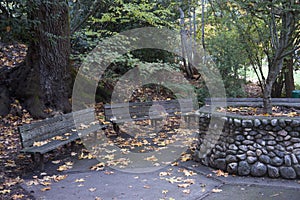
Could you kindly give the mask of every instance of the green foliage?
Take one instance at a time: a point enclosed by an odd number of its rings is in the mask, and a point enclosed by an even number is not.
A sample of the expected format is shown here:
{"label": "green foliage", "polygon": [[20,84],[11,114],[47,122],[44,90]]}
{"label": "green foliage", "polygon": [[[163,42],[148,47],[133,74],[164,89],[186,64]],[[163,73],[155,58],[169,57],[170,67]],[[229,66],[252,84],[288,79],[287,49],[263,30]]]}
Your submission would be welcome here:
{"label": "green foliage", "polygon": [[[102,1],[99,10],[89,17],[87,21],[81,29],[72,35],[72,41],[74,52],[74,58],[81,59],[81,55],[92,50],[99,42],[103,38],[111,36],[117,33],[135,28],[149,26],[162,27],[160,26],[174,27],[174,12],[171,12],[174,8],[154,0],[142,0],[126,1],[121,0],[117,1]],[[73,3],[72,8],[76,10],[81,10],[81,12],[87,14],[90,6],[95,5],[86,2],[79,5]],[[75,24],[79,21],[75,15],[75,11],[71,11],[72,16],[74,16],[74,20],[71,21],[71,24]],[[150,52],[143,51],[146,53],[136,52],[135,53],[140,59],[143,53],[147,55]],[[84,14],[76,14],[80,16]]]}
{"label": "green foliage", "polygon": [[25,42],[29,39],[30,35],[29,32],[29,28],[30,24],[34,23],[38,23],[30,20],[26,15],[28,9],[32,9],[28,6],[27,5],[26,0],[2,0],[4,1],[0,1],[0,40],[4,42],[9,42],[17,40],[18,41]]}
{"label": "green foliage", "polygon": [[[206,46],[208,51],[213,58],[215,64],[218,68],[223,79],[226,91],[227,97],[240,97],[244,95],[243,85],[245,81],[244,73],[245,67],[249,65],[247,54],[247,50],[248,46],[245,45],[244,41],[241,37],[237,28],[233,25],[231,15],[222,10],[222,18],[217,15],[210,15],[207,21],[206,30],[207,34],[206,41]],[[209,12],[213,12],[210,9]]]}

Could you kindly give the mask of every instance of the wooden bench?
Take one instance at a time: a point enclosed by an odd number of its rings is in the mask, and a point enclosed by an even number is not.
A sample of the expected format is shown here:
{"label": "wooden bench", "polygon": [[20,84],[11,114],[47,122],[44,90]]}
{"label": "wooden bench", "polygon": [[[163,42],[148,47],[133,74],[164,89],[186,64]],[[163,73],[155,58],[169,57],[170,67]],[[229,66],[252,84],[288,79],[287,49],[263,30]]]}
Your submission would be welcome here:
{"label": "wooden bench", "polygon": [[[65,145],[74,141],[80,138],[80,137],[96,131],[100,128],[104,129],[107,125],[99,125],[95,122],[94,113],[94,109],[90,108],[88,109],[82,110],[71,113],[66,114],[57,116],[40,121],[35,122],[30,124],[23,125],[18,127],[18,129],[21,139],[22,148],[21,153],[26,153],[31,154],[34,162],[36,162],[38,156],[39,166],[42,171],[44,168],[44,154],[53,150],[61,146]],[[81,124],[83,129],[76,130],[74,119],[76,120],[76,124]]]}
{"label": "wooden bench", "polygon": [[182,116],[189,127],[191,119],[195,117],[195,110],[193,104],[192,99],[181,99],[177,100],[154,101],[140,102],[119,103],[111,104],[105,104],[104,107],[105,120],[113,124],[113,128],[118,135],[120,130],[117,124],[133,121],[150,120],[151,125],[155,126],[155,131],[157,126],[157,122],[165,117]]}
{"label": "wooden bench", "polygon": [[[217,105],[221,102],[226,102],[227,106],[262,106],[263,104],[263,99],[261,98],[211,98],[206,98],[205,100],[205,104],[207,105],[211,105],[211,101],[213,100],[213,102]],[[272,98],[271,101],[272,101],[272,105],[276,105],[281,106],[279,105],[285,106],[289,106],[300,107],[300,98]]]}

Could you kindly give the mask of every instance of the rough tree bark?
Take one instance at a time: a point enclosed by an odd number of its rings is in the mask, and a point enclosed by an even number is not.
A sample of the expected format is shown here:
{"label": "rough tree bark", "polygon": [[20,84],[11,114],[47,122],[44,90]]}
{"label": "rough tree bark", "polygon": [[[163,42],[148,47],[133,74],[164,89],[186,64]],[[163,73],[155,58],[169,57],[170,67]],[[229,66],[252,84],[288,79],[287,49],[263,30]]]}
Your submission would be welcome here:
{"label": "rough tree bark", "polygon": [[22,83],[16,88],[16,96],[23,99],[26,107],[32,115],[33,117],[37,118],[46,116],[44,111],[47,107],[55,111],[68,112],[71,110],[71,105],[68,98],[70,94],[71,78],[70,73],[71,71],[69,62],[70,50],[70,32],[68,6],[67,1],[63,0],[42,0],[40,1],[30,0],[28,5],[32,8],[28,14],[29,18],[36,21],[32,31],[32,39],[29,45],[26,60],[26,65],[20,74]]}
{"label": "rough tree bark", "polygon": [[285,77],[285,85],[286,97],[291,98],[292,94],[292,91],[295,90],[294,73],[293,74],[294,70],[293,66],[294,64],[293,59],[294,58],[290,57],[286,59],[284,63],[285,67],[284,75]]}
{"label": "rough tree bark", "polygon": [[180,7],[179,9],[180,15],[180,24],[181,28],[180,33],[181,37],[182,53],[184,67],[188,78],[192,78],[193,74],[192,66],[191,65],[189,61],[191,55],[191,49],[188,48],[190,48],[187,44],[187,36],[185,24],[185,16],[183,11]]}

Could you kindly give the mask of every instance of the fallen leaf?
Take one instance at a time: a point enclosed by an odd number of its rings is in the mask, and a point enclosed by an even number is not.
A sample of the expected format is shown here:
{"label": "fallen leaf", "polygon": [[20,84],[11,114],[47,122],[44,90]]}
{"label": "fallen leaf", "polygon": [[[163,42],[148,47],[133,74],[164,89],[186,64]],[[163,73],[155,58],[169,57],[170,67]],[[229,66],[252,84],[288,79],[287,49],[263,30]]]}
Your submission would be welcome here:
{"label": "fallen leaf", "polygon": [[192,155],[190,154],[183,154],[181,157],[181,161],[184,162],[186,162],[192,159]]}
{"label": "fallen leaf", "polygon": [[41,191],[44,192],[52,189],[50,188],[52,187],[44,187],[46,188],[42,188]]}
{"label": "fallen leaf", "polygon": [[162,190],[162,194],[167,194],[168,192],[168,190]]}
{"label": "fallen leaf", "polygon": [[182,178],[180,177],[173,177],[169,178],[166,178],[166,181],[170,182],[171,184],[175,183],[179,183],[182,182]]}
{"label": "fallen leaf", "polygon": [[53,164],[58,164],[62,161],[60,160],[55,160],[57,161],[52,161]]}
{"label": "fallen leaf", "polygon": [[13,200],[22,199],[24,196],[24,194],[14,194],[12,197]]}
{"label": "fallen leaf", "polygon": [[159,160],[153,155],[150,157],[148,157],[143,160],[145,160],[155,162]]}
{"label": "fallen leaf", "polygon": [[165,176],[169,176],[173,174],[170,172],[160,172],[159,175],[160,177]]}
{"label": "fallen leaf", "polygon": [[147,189],[148,189],[152,188],[148,185],[144,185],[143,187]]}
{"label": "fallen leaf", "polygon": [[190,186],[191,185],[186,183],[184,184],[178,184],[178,187],[181,188],[186,188]]}
{"label": "fallen leaf", "polygon": [[46,186],[52,185],[51,184],[51,182],[48,182],[44,181],[46,182],[41,182],[41,185]]}
{"label": "fallen leaf", "polygon": [[65,171],[69,169],[69,167],[65,165],[61,165],[63,166],[59,166],[57,170],[58,171],[60,172]]}
{"label": "fallen leaf", "polygon": [[68,166],[72,166],[73,164],[73,162],[66,162],[65,164]]}
{"label": "fallen leaf", "polygon": [[182,172],[183,172],[185,176],[189,176],[188,177],[190,176],[194,176],[198,174],[196,173],[195,172],[184,169],[180,169],[177,171]]}
{"label": "fallen leaf", "polygon": [[0,190],[0,194],[7,194],[11,192],[11,190]]}
{"label": "fallen leaf", "polygon": [[76,156],[78,154],[75,152],[71,152],[71,156]]}
{"label": "fallen leaf", "polygon": [[96,190],[96,188],[90,188],[89,191],[91,192],[95,192]]}
{"label": "fallen leaf", "polygon": [[109,175],[114,174],[114,172],[112,171],[105,171],[104,174]]}
{"label": "fallen leaf", "polygon": [[187,189],[183,190],[183,193],[188,194],[190,194],[190,189]]}
{"label": "fallen leaf", "polygon": [[275,193],[277,194],[270,195],[270,197],[275,197],[281,195],[279,193]]}
{"label": "fallen leaf", "polygon": [[105,164],[106,163],[100,162],[102,163],[98,163],[98,164],[91,167],[90,169],[96,171],[100,171],[104,170]]}
{"label": "fallen leaf", "polygon": [[195,184],[195,180],[193,179],[187,179],[183,181],[185,182],[183,183],[194,184]]}
{"label": "fallen leaf", "polygon": [[213,193],[218,193],[222,192],[222,189],[218,189],[215,188],[213,189],[212,190]]}
{"label": "fallen leaf", "polygon": [[216,171],[212,171],[216,174],[216,176],[220,177],[221,176],[228,177],[228,173],[226,173],[221,170],[214,170]]}
{"label": "fallen leaf", "polygon": [[54,181],[57,182],[58,182],[65,179],[68,175],[58,175],[60,176],[54,175],[53,178]]}
{"label": "fallen leaf", "polygon": [[86,181],[82,178],[81,179],[77,179],[74,181],[78,183],[79,182],[84,182]]}

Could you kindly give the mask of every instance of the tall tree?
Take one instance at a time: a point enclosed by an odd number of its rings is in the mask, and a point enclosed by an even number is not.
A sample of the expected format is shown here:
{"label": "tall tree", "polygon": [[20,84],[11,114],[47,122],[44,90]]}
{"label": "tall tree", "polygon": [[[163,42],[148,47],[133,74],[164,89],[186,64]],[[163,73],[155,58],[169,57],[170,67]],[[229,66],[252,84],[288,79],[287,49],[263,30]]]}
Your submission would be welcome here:
{"label": "tall tree", "polygon": [[[299,2],[294,0],[289,1],[283,0],[256,1],[248,0],[243,1],[239,0],[226,1],[224,4],[223,2],[210,0],[211,4],[217,6],[222,10],[228,11],[234,20],[234,25],[238,27],[241,37],[245,38],[245,41],[251,50],[247,50],[250,62],[258,66],[258,70],[256,72],[261,75],[261,84],[263,88],[263,97],[264,111],[268,113],[272,112],[271,99],[272,88],[277,78],[283,67],[284,58],[293,54],[299,46],[300,37],[299,30],[299,23],[300,11]],[[268,62],[268,75],[265,77],[262,72],[261,53],[254,48],[263,50],[264,56]]]}
{"label": "tall tree", "polygon": [[30,35],[32,36],[29,43],[25,66],[21,71],[19,75],[15,77],[17,80],[16,96],[22,99],[28,109],[34,117],[46,117],[44,110],[48,108],[56,111],[67,112],[71,111],[71,105],[68,98],[70,94],[70,67],[69,63],[70,49],[70,36],[68,4],[66,0],[43,0],[39,1],[33,0],[28,0],[27,4],[28,8],[28,15],[29,19],[37,23],[32,24]]}

